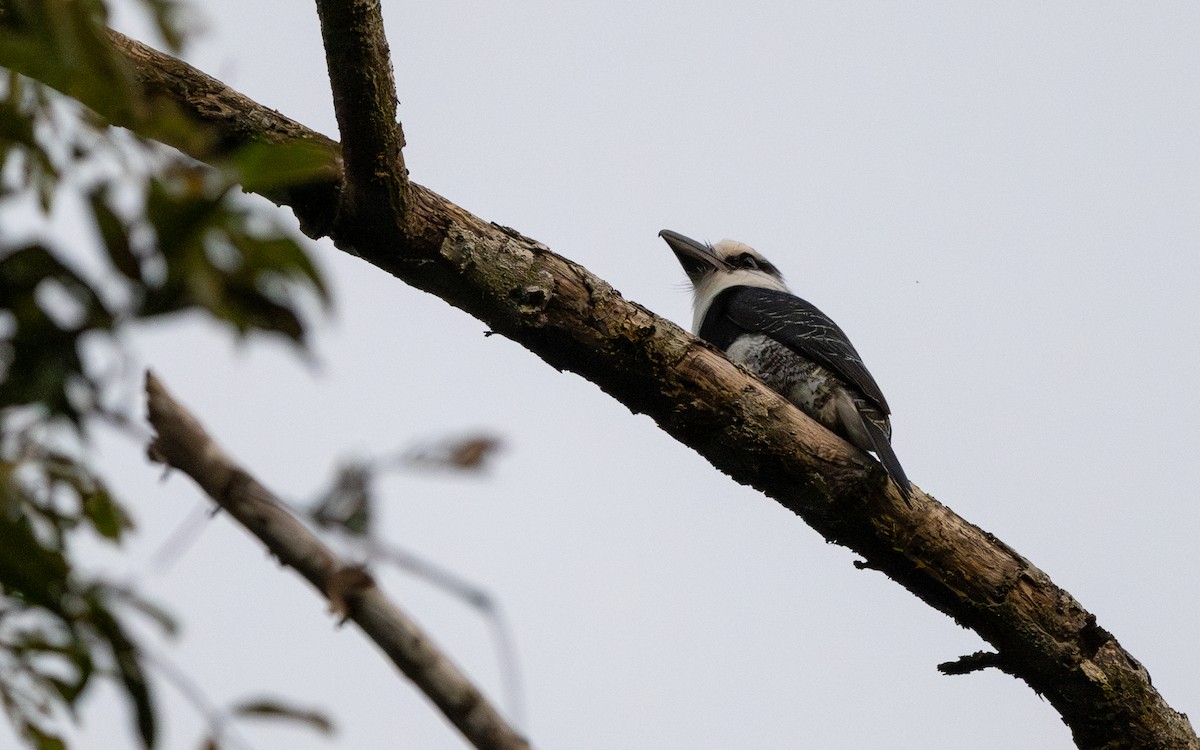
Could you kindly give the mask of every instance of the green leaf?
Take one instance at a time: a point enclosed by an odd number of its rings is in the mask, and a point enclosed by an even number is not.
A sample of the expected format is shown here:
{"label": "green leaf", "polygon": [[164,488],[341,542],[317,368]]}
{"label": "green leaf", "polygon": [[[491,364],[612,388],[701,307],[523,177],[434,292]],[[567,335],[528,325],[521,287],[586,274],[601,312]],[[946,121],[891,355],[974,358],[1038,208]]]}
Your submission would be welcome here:
{"label": "green leaf", "polygon": [[168,635],[174,636],[179,632],[179,626],[172,615],[160,606],[139,596],[136,591],[117,586],[105,585],[104,589],[107,597],[135,610],[151,619]]}
{"label": "green leaf", "polygon": [[82,511],[93,527],[101,536],[115,542],[119,542],[124,531],[132,529],[133,523],[129,517],[106,489],[98,488],[89,492],[82,494]]}
{"label": "green leaf", "polygon": [[240,149],[228,160],[235,180],[248,192],[263,193],[315,182],[328,181],[336,175],[337,166],[328,146],[312,141],[298,139],[281,143],[252,143]]}
{"label": "green leaf", "polygon": [[[47,627],[44,623],[38,629],[20,632],[8,639],[6,644],[10,657],[23,666],[23,671],[32,682],[43,686],[49,691],[61,698],[66,708],[73,709],[94,671],[87,645],[79,633],[65,627]],[[66,671],[73,671],[73,677],[65,676]],[[46,657],[58,657],[52,661]],[[0,690],[4,680],[0,679]]]}
{"label": "green leaf", "polygon": [[6,593],[20,596],[23,600],[65,617],[63,598],[70,588],[68,578],[71,566],[61,551],[47,547],[34,531],[29,519],[20,509],[26,502],[21,496],[21,489],[10,482],[0,486],[0,539],[5,540],[0,546],[0,580]]}
{"label": "green leaf", "polygon": [[[84,332],[95,329],[109,330],[115,319],[97,293],[86,281],[63,263],[47,248],[41,245],[31,245],[19,249],[0,259],[0,298],[15,324],[2,343],[6,350],[7,367],[0,382],[0,408],[31,404],[42,404],[50,415],[63,416],[78,424],[81,417],[69,394],[72,387],[78,386],[91,393],[96,389],[85,372],[79,353],[79,339]],[[42,308],[37,295],[39,288],[46,283],[57,284],[82,310],[82,321],[65,329]]]}
{"label": "green leaf", "polygon": [[39,465],[44,473],[46,482],[51,492],[65,489],[77,498],[80,510],[79,520],[88,520],[102,537],[118,540],[123,531],[133,528],[132,521],[107,490],[102,481],[91,472],[76,456],[56,450],[39,448]]}
{"label": "green leaf", "polygon": [[50,677],[49,681],[68,707],[73,708],[87,686],[95,671],[95,666],[86,645],[76,635],[70,644],[62,648],[59,655],[67,658],[76,671],[74,680],[68,680],[57,677]]}
{"label": "green leaf", "polygon": [[21,110],[17,104],[20,94],[10,89],[9,93],[0,103],[0,142],[21,145],[31,149],[41,149],[34,136],[33,119],[31,115]]}
{"label": "green leaf", "polygon": [[159,249],[167,265],[166,282],[146,294],[141,313],[148,316],[165,314],[193,306],[202,307],[243,335],[255,331],[280,333],[303,346],[305,327],[296,293],[301,289],[311,289],[324,304],[328,305],[328,292],[320,274],[303,248],[294,240],[269,229],[263,231],[248,211],[236,204],[228,186],[215,186],[204,176],[180,171],[169,181],[159,181],[151,187],[147,202],[147,215],[159,240]]}
{"label": "green leaf", "polygon": [[187,263],[196,262],[196,253],[203,253],[201,242],[206,231],[219,224],[221,205],[225,192],[212,196],[207,194],[204,183],[204,174],[184,172],[171,175],[171,179],[154,178],[150,180],[145,207],[145,216],[154,229],[159,251],[167,259],[169,270],[179,272],[187,270]]}
{"label": "green leaf", "polygon": [[155,26],[170,52],[176,53],[181,50],[186,37],[186,30],[182,20],[184,8],[181,4],[172,0],[143,0],[143,4],[154,20]]}
{"label": "green leaf", "polygon": [[113,266],[125,277],[136,282],[141,282],[143,278],[140,261],[132,250],[128,230],[124,223],[109,206],[107,187],[102,187],[91,192],[88,197],[96,225]]}
{"label": "green leaf", "polygon": [[232,323],[243,333],[253,330],[259,330],[279,333],[298,343],[304,343],[305,328],[297,312],[288,305],[276,302],[259,290],[254,284],[252,279],[234,277],[226,279],[220,306],[213,311]]}
{"label": "green leaf", "polygon": [[293,280],[298,280],[315,292],[324,306],[329,307],[330,295],[323,278],[303,245],[289,237],[257,237],[231,232],[230,241],[241,253],[248,270],[256,274],[271,273]]}
{"label": "green leaf", "polygon": [[105,117],[126,121],[137,118],[140,100],[139,93],[126,63],[113,49],[106,31],[107,14],[105,4],[96,0],[33,0],[24,2],[5,2],[5,34],[0,35],[0,65],[42,81],[72,97],[103,103]]}
{"label": "green leaf", "polygon": [[37,750],[66,750],[67,746],[62,738],[58,736],[45,731],[32,723],[26,723],[23,728],[23,734],[33,743],[33,747]]}
{"label": "green leaf", "polygon": [[121,626],[116,617],[106,606],[98,590],[93,589],[88,598],[90,607],[87,620],[108,643],[118,675],[128,697],[134,708],[136,725],[144,747],[150,748],[154,746],[157,733],[156,719],[148,682],[141,663],[140,652]]}
{"label": "green leaf", "polygon": [[60,175],[52,157],[42,146],[36,135],[35,122],[49,120],[50,116],[34,95],[39,89],[37,84],[31,84],[12,73],[8,79],[4,98],[0,100],[0,158],[5,166],[15,160],[22,171],[18,185],[18,189],[32,189],[37,193],[43,210],[47,210],[56,191]]}

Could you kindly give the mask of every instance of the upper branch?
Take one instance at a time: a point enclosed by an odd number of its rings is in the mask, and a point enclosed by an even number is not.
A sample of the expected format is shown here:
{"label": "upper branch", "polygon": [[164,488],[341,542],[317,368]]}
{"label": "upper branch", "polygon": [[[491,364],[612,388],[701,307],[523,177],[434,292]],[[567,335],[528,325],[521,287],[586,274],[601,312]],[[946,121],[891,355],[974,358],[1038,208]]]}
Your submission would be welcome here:
{"label": "upper branch", "polygon": [[[335,243],[408,282],[466,311],[560,369],[578,372],[633,410],[650,415],[666,431],[738,481],[756,487],[802,517],[825,538],[851,548],[924,601],[975,631],[996,648],[995,666],[1026,681],[1056,708],[1082,748],[1200,748],[1188,718],[1172,709],[1150,683],[1149,674],[1083,606],[1022,555],[918,490],[907,507],[874,461],[825,430],[723,356],[664,319],[627,300],[589,271],[514,231],[484,221],[417,184],[410,184],[406,234],[396,220],[374,235],[323,221],[334,214],[340,184],[336,175],[312,191],[268,196],[293,207],[306,230],[328,225]],[[125,51],[139,81],[151,81],[155,96],[170,98],[227,148],[249,139],[322,138],[269,109],[238,96],[222,95],[221,101],[241,108],[212,115],[185,81],[208,78],[171,58],[134,43]],[[171,141],[198,158],[211,159],[213,152],[190,151],[187,142]],[[164,80],[151,69],[159,65],[171,67],[175,75]],[[330,163],[337,165],[337,147],[329,144]],[[103,102],[84,101],[103,113]]]}
{"label": "upper branch", "polygon": [[345,181],[336,220],[342,232],[372,234],[382,231],[403,236],[408,217],[409,187],[402,152],[404,141],[401,125],[397,120],[397,99],[389,51],[378,0],[316,0],[336,114],[345,162]]}

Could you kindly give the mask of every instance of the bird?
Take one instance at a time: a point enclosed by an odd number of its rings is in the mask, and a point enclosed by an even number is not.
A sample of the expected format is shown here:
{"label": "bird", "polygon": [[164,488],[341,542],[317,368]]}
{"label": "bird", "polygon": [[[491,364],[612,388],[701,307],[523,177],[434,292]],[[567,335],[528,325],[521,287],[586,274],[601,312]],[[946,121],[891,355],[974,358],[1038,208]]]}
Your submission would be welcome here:
{"label": "bird", "polygon": [[891,445],[890,409],[884,395],[843,330],[815,306],[790,291],[777,267],[745,243],[726,239],[710,245],[667,229],[659,232],[686,272],[693,291],[693,332],[722,351],[823,426],[859,448],[875,454],[906,500],[911,496],[911,485]]}

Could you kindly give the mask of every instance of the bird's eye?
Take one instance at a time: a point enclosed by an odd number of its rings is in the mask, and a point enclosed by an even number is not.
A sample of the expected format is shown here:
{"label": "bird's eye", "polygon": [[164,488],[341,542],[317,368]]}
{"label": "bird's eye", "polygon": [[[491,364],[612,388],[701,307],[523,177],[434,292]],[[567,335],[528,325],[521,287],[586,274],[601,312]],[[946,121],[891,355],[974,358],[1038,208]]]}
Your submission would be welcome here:
{"label": "bird's eye", "polygon": [[738,267],[748,269],[758,269],[759,265],[758,260],[752,255],[748,253],[743,253],[737,257],[735,265]]}

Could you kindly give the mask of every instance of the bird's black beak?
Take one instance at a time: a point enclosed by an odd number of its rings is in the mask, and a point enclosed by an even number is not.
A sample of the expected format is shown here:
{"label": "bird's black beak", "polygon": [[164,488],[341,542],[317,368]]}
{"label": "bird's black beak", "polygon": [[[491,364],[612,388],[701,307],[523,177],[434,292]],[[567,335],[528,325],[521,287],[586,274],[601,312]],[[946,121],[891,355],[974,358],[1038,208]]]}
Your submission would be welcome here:
{"label": "bird's black beak", "polygon": [[670,230],[662,230],[659,234],[666,242],[674,253],[692,282],[695,283],[705,276],[717,270],[724,269],[726,265],[716,254],[711,246],[697,241]]}

